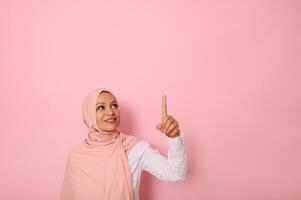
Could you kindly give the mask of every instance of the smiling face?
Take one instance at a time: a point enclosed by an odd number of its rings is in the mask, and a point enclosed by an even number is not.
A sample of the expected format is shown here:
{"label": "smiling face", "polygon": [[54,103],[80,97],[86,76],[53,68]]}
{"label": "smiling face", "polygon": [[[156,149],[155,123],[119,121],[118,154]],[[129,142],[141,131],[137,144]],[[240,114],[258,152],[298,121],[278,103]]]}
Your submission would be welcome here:
{"label": "smiling face", "polygon": [[106,131],[113,131],[119,126],[120,120],[120,112],[117,101],[111,93],[104,91],[105,92],[101,92],[101,93],[98,97],[96,105],[96,117],[97,125],[101,130]]}

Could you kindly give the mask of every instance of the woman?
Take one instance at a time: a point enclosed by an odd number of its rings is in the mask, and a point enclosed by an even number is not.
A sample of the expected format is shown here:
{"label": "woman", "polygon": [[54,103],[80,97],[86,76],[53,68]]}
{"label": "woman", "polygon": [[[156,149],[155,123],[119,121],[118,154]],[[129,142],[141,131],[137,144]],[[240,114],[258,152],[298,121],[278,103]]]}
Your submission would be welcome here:
{"label": "woman", "polygon": [[184,180],[187,172],[187,160],[182,137],[182,132],[179,128],[179,124],[172,116],[167,114],[166,97],[167,96],[163,95],[161,123],[155,127],[165,134],[169,147],[168,154],[168,158],[161,155],[158,150],[154,149],[145,141],[133,136],[125,134],[118,129],[120,121],[120,112],[117,100],[111,92],[105,89],[96,89],[87,96],[83,103],[82,111],[83,119],[89,130],[87,137],[83,140],[69,152],[65,172],[61,196],[61,200],[139,200],[139,195],[140,177],[143,169],[161,180],[172,181]]}

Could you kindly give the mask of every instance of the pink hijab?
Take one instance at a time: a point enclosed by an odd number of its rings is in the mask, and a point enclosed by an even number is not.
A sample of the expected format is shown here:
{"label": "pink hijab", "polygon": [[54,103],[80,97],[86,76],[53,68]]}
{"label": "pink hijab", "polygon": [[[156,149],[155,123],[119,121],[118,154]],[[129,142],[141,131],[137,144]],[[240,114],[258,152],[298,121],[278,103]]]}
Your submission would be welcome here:
{"label": "pink hijab", "polygon": [[83,103],[82,111],[83,119],[89,130],[88,136],[69,152],[65,172],[62,190],[61,193],[61,200],[133,200],[133,196],[131,174],[127,159],[127,155],[130,149],[138,142],[138,138],[123,133],[116,129],[112,132],[101,131],[98,127],[96,121],[96,104],[99,94],[104,91],[110,91],[103,89],[96,89],[88,95]]}

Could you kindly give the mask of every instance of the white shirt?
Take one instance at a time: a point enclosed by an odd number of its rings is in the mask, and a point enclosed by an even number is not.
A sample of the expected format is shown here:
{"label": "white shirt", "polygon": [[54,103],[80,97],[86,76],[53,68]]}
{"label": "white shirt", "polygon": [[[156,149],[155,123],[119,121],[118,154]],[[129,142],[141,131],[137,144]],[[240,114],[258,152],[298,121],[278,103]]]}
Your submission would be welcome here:
{"label": "white shirt", "polygon": [[139,200],[139,195],[140,179],[143,169],[161,180],[168,181],[176,181],[185,180],[188,165],[187,164],[187,158],[186,153],[184,147],[183,135],[185,134],[180,129],[180,136],[173,138],[166,137],[169,149],[167,158],[161,155],[157,149],[153,149],[145,140],[142,140],[135,145],[130,151],[128,155],[128,162],[131,170],[132,182],[134,196],[134,200]]}

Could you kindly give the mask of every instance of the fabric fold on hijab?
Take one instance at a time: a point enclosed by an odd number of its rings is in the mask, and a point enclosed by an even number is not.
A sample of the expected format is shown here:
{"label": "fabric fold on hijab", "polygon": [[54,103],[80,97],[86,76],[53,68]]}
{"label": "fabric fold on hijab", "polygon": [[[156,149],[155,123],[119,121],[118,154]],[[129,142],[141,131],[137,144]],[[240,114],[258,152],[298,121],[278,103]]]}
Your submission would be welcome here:
{"label": "fabric fold on hijab", "polygon": [[71,150],[68,155],[61,195],[61,200],[133,200],[131,172],[128,163],[127,156],[131,148],[139,141],[137,137],[125,134],[117,129],[109,132],[101,130],[97,127],[96,118],[96,104],[99,94],[104,91],[110,91],[103,89],[96,89],[85,98],[82,109],[83,119],[89,130],[87,137]]}

